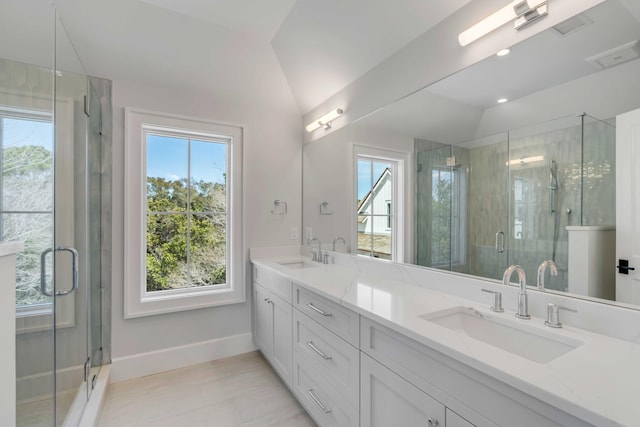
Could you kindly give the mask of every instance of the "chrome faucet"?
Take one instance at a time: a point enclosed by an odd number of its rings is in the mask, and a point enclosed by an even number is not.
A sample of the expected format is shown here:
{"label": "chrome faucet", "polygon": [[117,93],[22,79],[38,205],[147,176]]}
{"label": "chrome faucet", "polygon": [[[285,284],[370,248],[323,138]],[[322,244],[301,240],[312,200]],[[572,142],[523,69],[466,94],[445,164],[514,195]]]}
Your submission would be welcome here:
{"label": "chrome faucet", "polygon": [[541,291],[545,291],[545,284],[544,286],[545,274],[546,268],[549,267],[551,276],[557,276],[558,274],[557,264],[551,260],[545,260],[539,265],[537,272],[537,288]]}
{"label": "chrome faucet", "polygon": [[346,242],[344,238],[340,237],[337,237],[333,239],[332,250],[334,253],[336,250],[336,243],[337,241],[341,241],[342,243],[346,245]]}
{"label": "chrome faucet", "polygon": [[518,265],[510,265],[505,271],[503,277],[503,282],[505,286],[509,286],[510,280],[512,275],[514,271],[518,273],[519,284],[520,286],[520,290],[518,294],[518,310],[515,317],[522,319],[530,319],[531,317],[528,313],[528,297],[526,291],[526,276],[524,270]]}
{"label": "chrome faucet", "polygon": [[310,245],[315,241],[319,242],[318,243],[318,249],[317,253],[313,251],[313,261],[322,262],[322,254],[321,241],[317,238],[315,237],[309,240],[308,241],[308,245]]}

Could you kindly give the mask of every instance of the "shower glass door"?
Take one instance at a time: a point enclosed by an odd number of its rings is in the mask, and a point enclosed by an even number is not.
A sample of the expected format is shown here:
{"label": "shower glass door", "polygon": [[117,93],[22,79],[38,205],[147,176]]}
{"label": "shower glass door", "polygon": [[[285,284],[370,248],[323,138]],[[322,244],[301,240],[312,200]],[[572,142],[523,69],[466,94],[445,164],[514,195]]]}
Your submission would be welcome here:
{"label": "shower glass door", "polygon": [[91,366],[89,355],[89,281],[90,271],[89,258],[91,239],[88,228],[89,206],[89,187],[88,174],[91,166],[88,161],[87,138],[89,105],[87,75],[62,22],[58,17],[56,21],[55,78],[55,140],[54,157],[55,161],[54,188],[55,197],[54,210],[55,225],[53,250],[49,256],[55,258],[53,279],[50,291],[54,294],[53,307],[55,319],[54,338],[54,381],[56,426],[66,422],[75,425],[88,398],[86,382]]}
{"label": "shower glass door", "polygon": [[496,279],[501,279],[504,271],[508,265],[508,256],[509,250],[508,241],[510,230],[508,226],[509,212],[509,202],[507,185],[509,173],[509,137],[507,133],[502,133],[466,144],[464,149],[467,158],[468,182],[467,216],[468,220],[468,273],[479,276]]}

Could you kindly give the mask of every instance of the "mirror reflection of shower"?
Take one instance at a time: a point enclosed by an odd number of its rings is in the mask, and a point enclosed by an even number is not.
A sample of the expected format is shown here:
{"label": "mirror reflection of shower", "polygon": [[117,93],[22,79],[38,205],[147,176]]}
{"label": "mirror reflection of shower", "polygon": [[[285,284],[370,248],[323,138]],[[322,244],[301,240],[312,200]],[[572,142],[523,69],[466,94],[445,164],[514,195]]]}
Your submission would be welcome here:
{"label": "mirror reflection of shower", "polygon": [[615,128],[613,119],[602,121],[581,113],[531,125],[488,137],[453,145],[424,140],[415,140],[417,160],[416,187],[416,264],[499,279],[507,266],[514,263],[520,265],[530,277],[536,277],[537,269],[542,260],[552,260],[558,267],[558,276],[549,277],[545,287],[550,290],[569,290],[569,228],[580,228],[579,233],[592,226],[609,227],[615,224],[615,215],[610,208],[615,202]]}
{"label": "mirror reflection of shower", "polygon": [[549,189],[549,209],[551,214],[554,215],[553,222],[552,250],[551,259],[556,264],[556,258],[559,235],[559,210],[557,209],[558,203],[558,189],[557,168],[557,164],[555,160],[551,160],[549,168],[550,173],[548,191]]}
{"label": "mirror reflection of shower", "polygon": [[557,200],[558,185],[557,176],[557,165],[555,160],[551,160],[549,170],[550,168],[550,180],[548,188],[549,190],[549,207],[552,214],[556,212]]}

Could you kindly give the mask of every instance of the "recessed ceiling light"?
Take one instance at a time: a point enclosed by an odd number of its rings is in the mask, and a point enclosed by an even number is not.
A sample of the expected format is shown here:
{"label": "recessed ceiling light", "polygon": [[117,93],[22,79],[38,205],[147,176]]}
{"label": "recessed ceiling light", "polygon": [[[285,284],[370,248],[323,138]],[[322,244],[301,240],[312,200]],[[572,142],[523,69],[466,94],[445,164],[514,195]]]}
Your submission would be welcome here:
{"label": "recessed ceiling light", "polygon": [[501,98],[497,100],[497,103],[504,103],[508,101],[508,99],[506,98]]}
{"label": "recessed ceiling light", "polygon": [[496,55],[501,57],[502,56],[508,55],[510,53],[510,49],[506,48],[504,49],[502,49],[496,53]]}

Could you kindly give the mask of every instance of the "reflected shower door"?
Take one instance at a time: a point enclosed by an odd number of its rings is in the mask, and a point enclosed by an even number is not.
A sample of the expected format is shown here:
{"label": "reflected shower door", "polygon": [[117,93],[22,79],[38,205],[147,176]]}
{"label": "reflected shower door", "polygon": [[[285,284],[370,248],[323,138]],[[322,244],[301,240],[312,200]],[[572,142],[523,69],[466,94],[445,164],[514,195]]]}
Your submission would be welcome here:
{"label": "reflected shower door", "polygon": [[468,273],[488,278],[501,279],[508,262],[508,239],[510,231],[508,226],[509,210],[508,186],[509,176],[509,141],[508,134],[502,133],[491,137],[477,143],[467,149],[468,163],[468,196],[467,200],[468,236]]}
{"label": "reflected shower door", "polygon": [[568,237],[566,227],[570,225],[579,225],[582,211],[582,116],[571,116],[509,131],[509,155],[510,159],[509,190],[510,203],[509,240],[509,264],[518,264],[525,270],[528,285],[535,285],[538,266],[545,260],[552,260],[557,264],[558,276],[547,275],[545,286],[550,289],[567,291]]}

